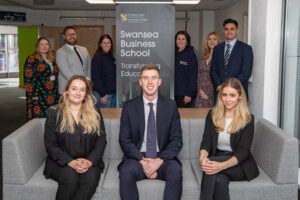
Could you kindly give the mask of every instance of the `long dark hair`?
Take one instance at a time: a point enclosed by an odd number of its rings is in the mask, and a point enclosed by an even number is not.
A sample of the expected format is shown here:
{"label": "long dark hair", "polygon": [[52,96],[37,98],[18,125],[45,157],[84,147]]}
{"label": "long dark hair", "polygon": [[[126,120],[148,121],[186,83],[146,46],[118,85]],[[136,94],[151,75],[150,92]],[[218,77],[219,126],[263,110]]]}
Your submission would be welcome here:
{"label": "long dark hair", "polygon": [[191,38],[188,32],[183,30],[179,31],[178,31],[175,36],[175,52],[178,52],[178,48],[176,44],[176,42],[178,35],[182,34],[183,35],[185,36],[187,43],[186,48],[184,49],[190,48],[194,49],[192,45],[191,44]]}
{"label": "long dark hair", "polygon": [[111,43],[111,47],[108,53],[110,55],[113,57],[113,42],[111,36],[107,34],[104,34],[100,36],[98,43],[98,48],[95,53],[94,56],[96,55],[100,55],[105,54],[105,53],[100,45],[105,38],[109,39]]}

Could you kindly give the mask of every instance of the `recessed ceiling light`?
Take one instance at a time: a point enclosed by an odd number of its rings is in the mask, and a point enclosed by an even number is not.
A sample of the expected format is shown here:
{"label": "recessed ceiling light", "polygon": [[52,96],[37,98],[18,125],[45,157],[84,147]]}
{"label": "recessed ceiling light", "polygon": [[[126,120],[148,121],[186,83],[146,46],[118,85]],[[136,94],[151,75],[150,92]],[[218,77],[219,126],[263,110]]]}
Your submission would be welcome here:
{"label": "recessed ceiling light", "polygon": [[88,3],[93,4],[115,4],[114,0],[86,0]]}
{"label": "recessed ceiling light", "polygon": [[201,0],[174,0],[172,1],[176,4],[196,4],[200,3]]}

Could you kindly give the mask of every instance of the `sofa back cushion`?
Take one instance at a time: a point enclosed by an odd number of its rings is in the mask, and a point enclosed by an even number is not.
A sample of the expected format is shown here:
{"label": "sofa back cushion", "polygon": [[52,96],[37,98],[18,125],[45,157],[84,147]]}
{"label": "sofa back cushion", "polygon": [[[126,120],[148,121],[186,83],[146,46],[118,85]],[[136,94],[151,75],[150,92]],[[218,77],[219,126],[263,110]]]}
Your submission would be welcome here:
{"label": "sofa back cushion", "polygon": [[190,138],[189,127],[189,120],[187,119],[181,119],[182,136],[183,146],[178,156],[179,159],[182,160],[186,160],[190,159],[190,151],[189,142]]}
{"label": "sofa back cushion", "polygon": [[118,119],[111,119],[111,124],[110,141],[110,151],[111,155],[110,159],[114,160],[118,160],[122,159],[123,155],[123,153],[120,147],[119,140],[118,142],[120,130],[120,120]]}
{"label": "sofa back cushion", "polygon": [[36,171],[39,168],[46,157],[46,152],[44,142],[44,131],[45,119],[33,119],[28,122],[8,136],[2,140],[2,148],[3,170],[3,184],[25,184],[27,181]]}
{"label": "sofa back cushion", "polygon": [[294,184],[298,182],[298,161],[299,157],[298,140],[294,137],[290,136],[281,129],[277,127],[265,119],[261,119],[257,121],[255,128],[255,133],[253,142],[252,146],[253,151],[253,155],[256,161],[261,168],[272,178],[275,183],[280,184]]}
{"label": "sofa back cushion", "polygon": [[106,134],[107,143],[104,153],[102,157],[105,159],[110,159],[110,149],[111,143],[110,145],[111,129],[111,119],[104,119],[104,123]]}
{"label": "sofa back cushion", "polygon": [[190,119],[189,122],[190,141],[189,147],[190,145],[190,155],[191,159],[199,159],[200,146],[202,139],[202,138],[204,131],[205,123],[205,119]]}

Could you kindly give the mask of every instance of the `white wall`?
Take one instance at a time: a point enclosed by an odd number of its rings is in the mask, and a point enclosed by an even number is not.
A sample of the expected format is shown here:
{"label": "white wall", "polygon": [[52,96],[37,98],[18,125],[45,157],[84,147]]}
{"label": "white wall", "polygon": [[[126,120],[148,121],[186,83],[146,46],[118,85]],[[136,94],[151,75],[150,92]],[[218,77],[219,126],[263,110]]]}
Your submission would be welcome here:
{"label": "white wall", "polygon": [[16,26],[11,26],[7,25],[3,26],[5,25],[0,25],[0,34],[18,34],[18,30]]}
{"label": "white wall", "polygon": [[248,0],[239,0],[234,3],[234,4],[222,9],[216,11],[215,14],[215,30],[221,35],[223,40],[225,39],[223,36],[223,21],[228,18],[232,18],[238,21],[239,29],[238,39],[242,41],[243,41],[244,20],[244,16],[247,15],[248,15]]}
{"label": "white wall", "polygon": [[253,49],[254,55],[253,74],[253,81],[249,87],[249,93],[250,99],[249,103],[251,111],[255,114],[256,118],[264,118],[276,125],[278,125],[280,109],[279,101],[280,95],[280,89],[281,51],[281,43],[282,25],[281,23],[283,19],[282,8],[283,0],[249,0],[249,42]]}

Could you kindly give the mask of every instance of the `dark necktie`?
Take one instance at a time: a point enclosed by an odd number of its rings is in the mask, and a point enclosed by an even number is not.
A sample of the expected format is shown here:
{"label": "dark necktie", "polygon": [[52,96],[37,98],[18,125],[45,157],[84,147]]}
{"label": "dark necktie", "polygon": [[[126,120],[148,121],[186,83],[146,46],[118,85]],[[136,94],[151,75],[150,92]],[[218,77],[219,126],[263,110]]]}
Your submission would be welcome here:
{"label": "dark necktie", "polygon": [[230,54],[230,45],[229,42],[226,46],[226,50],[224,56],[224,65],[227,66],[229,60]]}
{"label": "dark necktie", "polygon": [[74,50],[78,57],[83,67],[83,62],[81,57],[79,53],[80,52],[78,52],[76,47],[74,47]]}
{"label": "dark necktie", "polygon": [[148,118],[147,131],[146,151],[146,157],[149,158],[156,158],[156,137],[157,133],[155,119],[153,108],[153,103],[148,103],[150,110]]}

